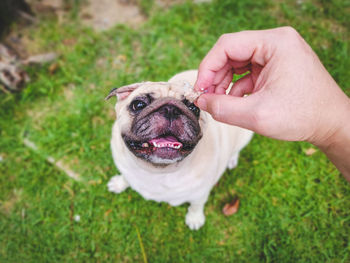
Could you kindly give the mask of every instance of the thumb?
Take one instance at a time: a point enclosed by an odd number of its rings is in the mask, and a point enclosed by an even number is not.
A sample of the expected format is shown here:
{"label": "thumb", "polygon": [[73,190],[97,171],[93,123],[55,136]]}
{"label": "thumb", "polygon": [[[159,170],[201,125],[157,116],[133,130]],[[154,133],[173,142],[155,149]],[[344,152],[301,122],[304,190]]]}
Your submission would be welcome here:
{"label": "thumb", "polygon": [[256,124],[256,120],[254,112],[255,99],[253,95],[245,97],[236,97],[228,95],[220,95],[210,93],[212,94],[204,94],[199,97],[196,102],[197,106],[201,109],[210,113],[215,120],[225,123],[238,126],[244,128],[248,129],[253,130]]}

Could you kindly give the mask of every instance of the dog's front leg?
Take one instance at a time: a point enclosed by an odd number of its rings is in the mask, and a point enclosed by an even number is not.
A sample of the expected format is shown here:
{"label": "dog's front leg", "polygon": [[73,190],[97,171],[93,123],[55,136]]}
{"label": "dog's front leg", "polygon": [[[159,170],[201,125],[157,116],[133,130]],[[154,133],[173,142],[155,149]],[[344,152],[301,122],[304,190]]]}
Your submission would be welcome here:
{"label": "dog's front leg", "polygon": [[205,198],[197,200],[193,202],[191,202],[189,208],[188,206],[188,211],[186,215],[185,221],[188,227],[192,230],[197,230],[204,225],[205,221],[204,208],[204,206],[207,200],[207,196]]}
{"label": "dog's front leg", "polygon": [[129,187],[129,184],[125,179],[123,175],[115,175],[117,176],[113,176],[109,181],[107,185],[108,186],[108,190],[117,194],[122,192],[127,188]]}

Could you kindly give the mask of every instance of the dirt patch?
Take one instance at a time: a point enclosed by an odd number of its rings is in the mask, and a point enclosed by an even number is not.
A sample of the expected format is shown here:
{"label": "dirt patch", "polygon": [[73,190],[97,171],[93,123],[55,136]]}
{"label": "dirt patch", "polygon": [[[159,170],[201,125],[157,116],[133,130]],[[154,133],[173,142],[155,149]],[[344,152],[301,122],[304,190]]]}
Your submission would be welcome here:
{"label": "dirt patch", "polygon": [[136,26],[143,22],[147,19],[141,12],[137,4],[132,1],[112,0],[89,0],[86,5],[81,6],[80,16],[82,23],[93,28],[98,31],[108,30],[117,24],[126,24],[132,26]]}
{"label": "dirt patch", "polygon": [[[93,27],[95,30],[100,31],[107,30],[118,24],[126,24],[133,27],[137,26],[145,22],[147,18],[141,10],[139,3],[141,1],[133,0],[88,0],[86,5],[81,6],[80,15],[81,20],[83,24]],[[156,0],[153,5],[158,8],[164,9],[168,8],[173,5],[178,4],[184,3],[186,0]],[[211,2],[213,0],[193,0],[193,2],[198,4],[203,3]],[[60,1],[58,0],[50,0],[53,1]]]}
{"label": "dirt patch", "polygon": [[155,3],[158,7],[165,8],[167,8],[173,5],[180,4],[185,2],[185,0],[156,0]]}
{"label": "dirt patch", "polygon": [[[172,6],[172,5],[181,4],[186,2],[186,0],[156,0],[155,2],[157,6],[166,8]],[[209,3],[213,1],[211,0],[192,0],[194,3],[198,4],[205,3]]]}
{"label": "dirt patch", "polygon": [[67,17],[67,13],[72,9],[73,5],[72,5],[71,1],[61,0],[26,0],[35,15],[35,19],[40,19],[41,17],[52,16],[56,16],[58,20],[59,23],[67,22],[69,20]]}

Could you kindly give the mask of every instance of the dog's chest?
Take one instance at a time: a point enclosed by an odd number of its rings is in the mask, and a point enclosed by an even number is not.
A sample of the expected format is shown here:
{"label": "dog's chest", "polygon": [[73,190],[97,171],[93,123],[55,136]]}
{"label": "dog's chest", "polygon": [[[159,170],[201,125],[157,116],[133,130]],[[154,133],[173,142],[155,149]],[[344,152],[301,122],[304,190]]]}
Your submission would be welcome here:
{"label": "dog's chest", "polygon": [[194,174],[190,171],[179,171],[171,173],[163,173],[153,174],[140,170],[135,173],[126,172],[125,177],[133,189],[143,196],[146,200],[153,200],[159,202],[167,202],[173,206],[176,206],[186,202],[194,201],[206,195],[211,186],[205,178]]}

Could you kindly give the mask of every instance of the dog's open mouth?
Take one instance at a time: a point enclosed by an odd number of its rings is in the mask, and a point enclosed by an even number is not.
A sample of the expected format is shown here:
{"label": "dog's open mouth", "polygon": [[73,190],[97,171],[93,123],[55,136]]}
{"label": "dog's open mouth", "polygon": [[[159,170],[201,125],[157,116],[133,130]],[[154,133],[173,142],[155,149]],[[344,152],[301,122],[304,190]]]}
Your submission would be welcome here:
{"label": "dog's open mouth", "polygon": [[165,148],[178,149],[182,148],[183,144],[177,140],[174,136],[164,136],[166,137],[161,137],[153,139],[152,139],[148,142],[145,143],[141,146],[146,147],[150,146],[148,145],[150,144],[157,148]]}
{"label": "dog's open mouth", "polygon": [[186,142],[180,142],[175,136],[171,135],[164,135],[155,138],[143,141],[141,141],[125,140],[127,145],[133,150],[147,150],[166,149],[173,150],[188,151],[192,150],[195,146],[196,145]]}
{"label": "dog's open mouth", "polygon": [[137,141],[129,140],[124,137],[124,139],[128,147],[136,156],[150,160],[152,163],[152,156],[160,159],[177,161],[183,158],[189,154],[195,147],[196,143],[185,142],[181,142],[178,138],[171,134],[167,134],[143,141]]}

